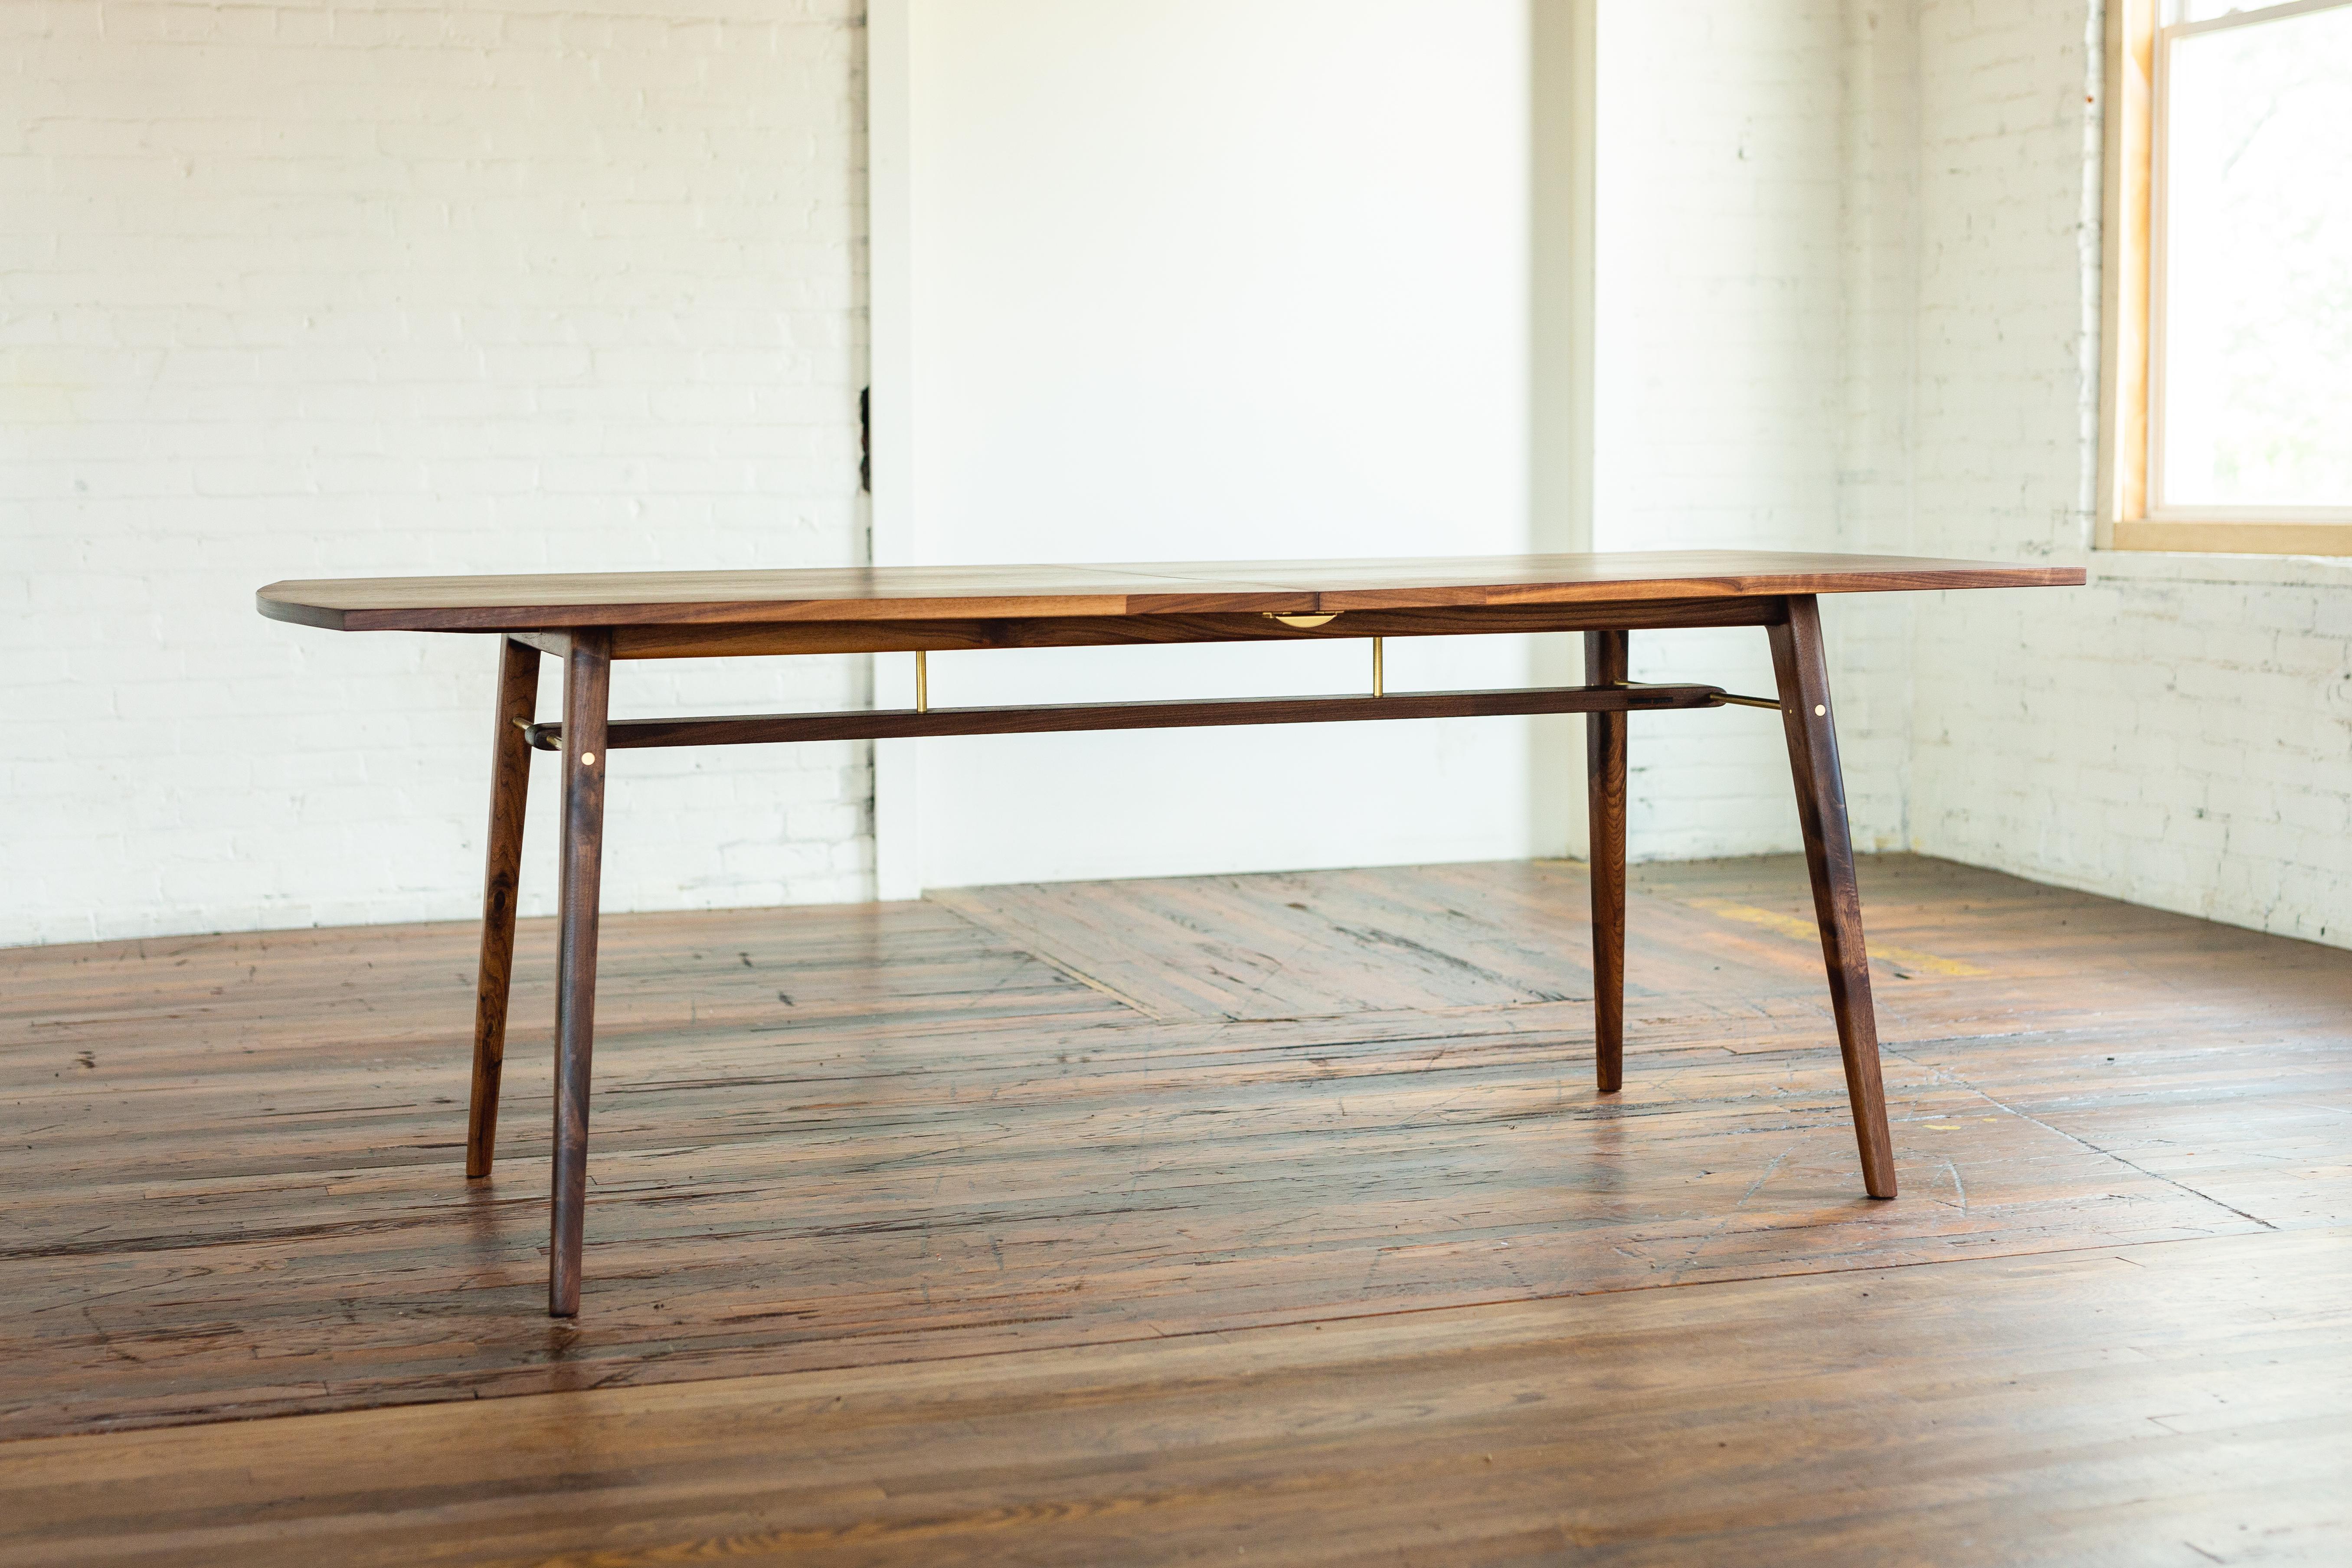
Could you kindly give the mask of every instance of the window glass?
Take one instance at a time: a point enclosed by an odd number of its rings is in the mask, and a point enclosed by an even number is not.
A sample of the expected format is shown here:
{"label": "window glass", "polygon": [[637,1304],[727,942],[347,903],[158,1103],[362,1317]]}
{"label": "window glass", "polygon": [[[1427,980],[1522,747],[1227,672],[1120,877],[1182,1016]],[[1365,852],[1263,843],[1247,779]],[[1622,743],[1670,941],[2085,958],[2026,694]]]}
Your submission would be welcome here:
{"label": "window glass", "polygon": [[2352,506],[2352,5],[2181,35],[2170,41],[2164,95],[2159,402],[2153,498],[2158,510]]}

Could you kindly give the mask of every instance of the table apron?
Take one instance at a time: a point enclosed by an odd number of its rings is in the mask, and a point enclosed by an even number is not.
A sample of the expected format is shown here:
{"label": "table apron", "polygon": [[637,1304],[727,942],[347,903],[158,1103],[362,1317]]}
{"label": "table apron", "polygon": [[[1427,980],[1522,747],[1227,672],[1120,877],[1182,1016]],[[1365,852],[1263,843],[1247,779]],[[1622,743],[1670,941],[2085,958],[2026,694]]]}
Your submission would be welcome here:
{"label": "table apron", "polygon": [[[824,620],[613,626],[612,658],[623,659],[1265,641],[1338,640],[1395,637],[1484,635],[1769,626],[1787,620],[1786,596],[1760,595],[1556,605],[1497,605],[1342,611],[1316,626],[1291,626],[1270,613],[1254,613],[864,621]],[[561,628],[507,629],[505,635],[559,656],[568,645],[568,633]]]}

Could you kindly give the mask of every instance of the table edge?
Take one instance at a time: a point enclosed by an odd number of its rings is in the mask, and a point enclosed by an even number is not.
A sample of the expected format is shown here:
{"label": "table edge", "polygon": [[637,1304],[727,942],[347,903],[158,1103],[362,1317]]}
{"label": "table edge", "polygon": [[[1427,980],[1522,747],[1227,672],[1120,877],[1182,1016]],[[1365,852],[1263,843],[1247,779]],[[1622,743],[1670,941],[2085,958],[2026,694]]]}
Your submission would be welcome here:
{"label": "table edge", "polygon": [[267,618],[331,630],[494,631],[628,626],[691,625],[1118,616],[1217,613],[1335,614],[1351,610],[1635,604],[1659,599],[1759,598],[1814,595],[2084,585],[2085,567],[1987,567],[1868,571],[1842,575],[1816,573],[1649,578],[1599,584],[1477,584],[1349,589],[900,597],[867,599],[782,599],[441,607],[337,607],[272,595],[298,585],[291,581],[270,584],[256,593],[257,610]]}

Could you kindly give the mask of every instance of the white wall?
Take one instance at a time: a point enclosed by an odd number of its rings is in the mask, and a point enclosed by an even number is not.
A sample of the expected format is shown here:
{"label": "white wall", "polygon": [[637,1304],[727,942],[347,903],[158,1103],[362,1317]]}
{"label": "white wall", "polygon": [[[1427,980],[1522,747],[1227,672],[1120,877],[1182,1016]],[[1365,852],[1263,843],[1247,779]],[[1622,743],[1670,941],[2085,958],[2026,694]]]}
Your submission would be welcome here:
{"label": "white wall", "polygon": [[[489,0],[409,6],[11,0],[0,16],[0,942],[469,915],[478,910],[494,652],[485,640],[328,634],[260,620],[252,591],[276,577],[679,566],[840,564],[863,558],[854,401],[862,379],[862,34],[856,0]],[[648,909],[861,897],[870,889],[865,755],[846,746],[632,754],[613,769],[607,906]],[[623,667],[615,711],[853,705],[864,698],[860,660]],[[551,909],[549,820],[534,815],[524,910]]]}
{"label": "white wall", "polygon": [[[2095,0],[1600,0],[1597,547],[1715,543],[1874,550],[2086,565],[2094,584],[2082,592],[1970,593],[1828,603],[1843,749],[1857,843],[1920,850],[2234,923],[2352,946],[2352,562],[2094,552],[2101,11]],[[1769,721],[1728,739],[1670,714],[1636,721],[1633,853],[1661,858],[1794,847],[1784,773]],[[1762,681],[1762,661],[1733,634],[1654,637],[1646,675]]]}
{"label": "white wall", "polygon": [[[259,621],[250,590],[282,574],[856,560],[863,543],[850,470],[862,325],[859,28],[846,4],[672,0],[418,9],[17,2],[1,11],[0,302],[1,942],[470,914],[477,896],[488,650],[401,637],[341,638]],[[2096,6],[2092,0],[1600,0],[1603,354],[1598,543],[1807,544],[2088,563],[2091,590],[1834,604],[1830,614],[1856,836],[2243,924],[2345,943],[2352,839],[2352,567],[2327,562],[2090,552],[2095,301]],[[614,775],[614,907],[862,896],[868,884],[862,757],[846,749],[636,756]],[[1651,718],[1635,748],[1637,855],[1792,846],[1783,763],[1765,716]],[[622,674],[624,710],[861,701],[865,676],[847,661],[811,668],[638,667]],[[1760,683],[1764,662],[1748,640],[1650,637],[1640,671]],[[548,902],[541,820],[527,905]]]}
{"label": "white wall", "polygon": [[[1521,0],[919,0],[906,8],[906,296],[877,302],[906,310],[908,377],[877,371],[877,398],[906,401],[906,436],[877,469],[877,543],[905,508],[908,559],[929,563],[1502,553],[1528,549],[1528,19]],[[921,743],[916,812],[882,820],[885,855],[915,833],[921,885],[1524,857],[1532,849],[1526,721],[1466,721],[958,739]],[[932,700],[948,704],[1365,690],[1371,676],[1366,640],[1302,645],[941,653],[929,658]],[[1391,689],[1523,685],[1529,656],[1518,638],[1396,638],[1386,651]]]}
{"label": "white wall", "polygon": [[1954,595],[1921,608],[1912,656],[1918,705],[1912,841],[1925,851],[2242,925],[2352,947],[2352,562],[2090,551],[2095,455],[2100,14],[2093,0],[1940,0],[1920,5],[1919,358],[1916,489],[1919,542],[1928,552],[2088,564],[2094,585],[2072,595]]}
{"label": "white wall", "polygon": [[[1868,395],[1849,377],[1848,16],[1836,0],[1601,0],[1598,18],[1594,548],[1856,548],[1846,503],[1848,399]],[[1771,713],[1737,709],[1706,713],[1634,715],[1631,724],[1629,849],[1636,859],[1755,853],[1799,847],[1784,741]],[[1901,652],[1885,606],[1834,599],[1826,605],[1857,842],[1869,848],[1899,842],[1901,706],[1857,677]],[[1773,678],[1762,632],[1739,630],[1637,634],[1633,640],[1635,679],[1697,680],[1769,695]]]}

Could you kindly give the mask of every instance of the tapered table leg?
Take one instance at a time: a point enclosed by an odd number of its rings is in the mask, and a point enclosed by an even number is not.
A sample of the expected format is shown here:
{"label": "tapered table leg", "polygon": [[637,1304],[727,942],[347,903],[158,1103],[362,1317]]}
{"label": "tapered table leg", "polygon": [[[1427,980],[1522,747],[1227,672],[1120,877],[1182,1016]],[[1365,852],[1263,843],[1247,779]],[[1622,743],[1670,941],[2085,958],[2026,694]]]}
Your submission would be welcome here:
{"label": "tapered table leg", "polygon": [[1872,1197],[1893,1198],[1896,1184],[1883,1090],[1872,994],[1817,602],[1810,595],[1790,597],[1787,621],[1768,627],[1832,1005],[1866,1189]]}
{"label": "tapered table leg", "polygon": [[[1617,711],[1588,714],[1586,747],[1597,1081],[1600,1092],[1615,1093],[1622,1088],[1625,913],[1627,752],[1627,713]],[[1588,686],[1621,683],[1629,679],[1629,637],[1623,630],[1585,632],[1585,679]]]}
{"label": "tapered table leg", "polygon": [[493,1164],[511,970],[519,879],[531,752],[522,728],[534,718],[541,652],[530,646],[503,639],[495,711],[481,941],[467,1143],[467,1174],[469,1179],[487,1177]]}
{"label": "tapered table leg", "polygon": [[560,954],[553,1131],[549,1311],[551,1317],[572,1317],[578,1311],[585,1194],[585,1164],[594,1006],[610,659],[610,633],[598,630],[574,632],[566,661],[563,716],[563,826],[561,855]]}

